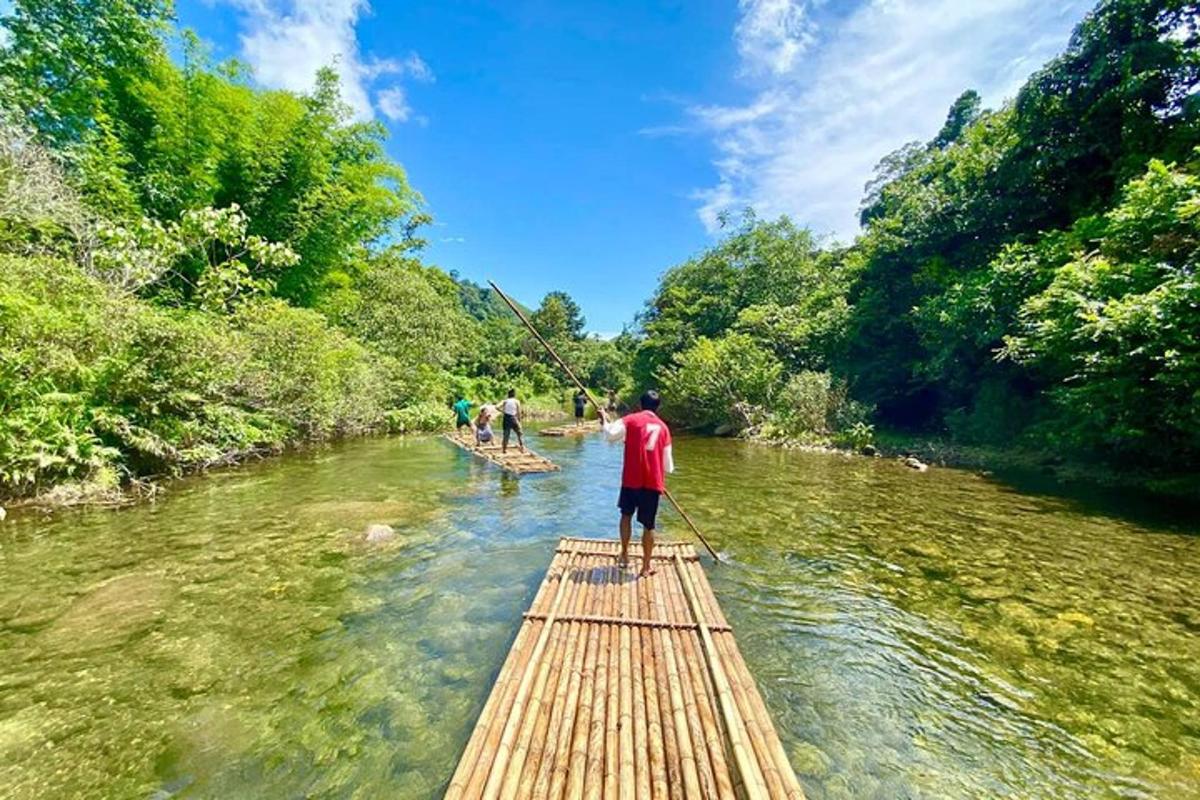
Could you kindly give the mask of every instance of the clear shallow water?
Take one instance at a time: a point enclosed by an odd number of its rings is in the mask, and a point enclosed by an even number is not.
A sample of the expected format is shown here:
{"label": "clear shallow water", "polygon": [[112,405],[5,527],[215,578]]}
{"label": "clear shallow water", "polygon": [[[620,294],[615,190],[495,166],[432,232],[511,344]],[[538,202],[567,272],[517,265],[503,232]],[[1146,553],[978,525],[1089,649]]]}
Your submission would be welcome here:
{"label": "clear shallow water", "polygon": [[[123,511],[16,517],[0,526],[0,796],[16,798],[135,797],[440,797],[559,535],[613,535],[618,452],[594,438],[536,442],[564,471],[512,480],[436,439],[360,441],[175,485],[164,501]],[[1019,492],[1004,483],[948,469],[918,474],[892,463],[791,452],[721,441],[681,439],[675,493],[733,563],[707,570],[807,790],[812,798],[1079,798],[1112,797],[1200,798],[1200,538],[1186,520],[1139,522],[1085,502]],[[371,547],[361,533],[375,521],[395,526],[396,540]],[[664,510],[664,533],[684,537],[682,525]]]}

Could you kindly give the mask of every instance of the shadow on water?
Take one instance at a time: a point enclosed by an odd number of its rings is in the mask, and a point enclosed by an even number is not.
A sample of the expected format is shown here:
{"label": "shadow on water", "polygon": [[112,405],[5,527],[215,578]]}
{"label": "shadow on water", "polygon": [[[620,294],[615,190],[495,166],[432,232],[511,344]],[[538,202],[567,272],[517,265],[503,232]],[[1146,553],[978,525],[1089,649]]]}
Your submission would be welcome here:
{"label": "shadow on water", "polygon": [[1077,512],[1092,515],[1102,515],[1129,522],[1151,531],[1176,534],[1198,534],[1200,529],[1193,521],[1200,518],[1200,501],[1177,497],[1165,497],[1123,486],[1110,487],[1087,481],[1063,481],[1044,470],[1011,468],[982,471],[972,471],[997,484],[1000,490],[1057,501]]}
{"label": "shadow on water", "polygon": [[[0,527],[0,780],[7,797],[440,797],[553,552],[558,536],[615,536],[619,451],[592,435],[558,440],[531,436],[530,445],[562,465],[561,473],[513,478],[435,438],[349,442],[176,484],[162,501],[121,511],[16,516]],[[806,789],[812,798],[1200,798],[1200,610],[1194,595],[1200,543],[1186,518],[1150,517],[1116,497],[1056,497],[1005,479],[940,468],[919,474],[889,461],[789,452],[732,442],[678,437],[675,494],[730,563],[705,567]],[[684,525],[665,509],[659,527],[667,537],[687,538]],[[371,545],[363,533],[370,524],[391,525],[396,536]]]}

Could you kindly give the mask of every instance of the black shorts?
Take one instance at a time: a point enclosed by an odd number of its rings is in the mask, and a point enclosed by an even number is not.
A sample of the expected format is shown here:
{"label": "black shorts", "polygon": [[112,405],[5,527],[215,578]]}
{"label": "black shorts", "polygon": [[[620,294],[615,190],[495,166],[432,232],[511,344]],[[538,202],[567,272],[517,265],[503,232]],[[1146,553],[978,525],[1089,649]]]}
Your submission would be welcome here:
{"label": "black shorts", "polygon": [[504,414],[502,425],[504,431],[514,431],[518,433],[522,432],[521,426],[519,421],[515,415]]}
{"label": "black shorts", "polygon": [[583,418],[585,414],[585,406],[575,406],[575,418]]}
{"label": "black shorts", "polygon": [[652,489],[638,489],[622,487],[619,494],[618,505],[622,515],[629,516],[635,514],[639,524],[648,529],[655,529],[656,517],[661,493]]}

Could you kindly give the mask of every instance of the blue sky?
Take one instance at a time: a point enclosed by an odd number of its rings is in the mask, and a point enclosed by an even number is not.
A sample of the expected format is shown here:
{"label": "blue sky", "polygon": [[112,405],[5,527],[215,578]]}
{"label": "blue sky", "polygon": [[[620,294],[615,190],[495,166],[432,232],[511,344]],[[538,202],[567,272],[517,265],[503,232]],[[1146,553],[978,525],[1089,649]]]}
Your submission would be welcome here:
{"label": "blue sky", "polygon": [[636,2],[547,0],[495,2],[393,2],[358,0],[176,0],[180,22],[206,38],[219,58],[237,56],[251,65],[260,84],[305,90],[320,66],[336,61],[343,76],[343,92],[360,117],[380,119],[392,133],[387,149],[406,169],[438,223],[427,231],[429,261],[478,281],[489,277],[530,305],[552,289],[566,289],[582,303],[590,330],[610,334],[632,319],[664,270],[715,242],[717,212],[751,206],[766,217],[786,213],[820,233],[848,241],[857,230],[854,218],[863,185],[880,157],[911,139],[928,139],[938,130],[950,103],[965,88],[979,89],[988,105],[998,105],[1039,65],[1059,51],[1091,2],[1028,0],[757,0]]}

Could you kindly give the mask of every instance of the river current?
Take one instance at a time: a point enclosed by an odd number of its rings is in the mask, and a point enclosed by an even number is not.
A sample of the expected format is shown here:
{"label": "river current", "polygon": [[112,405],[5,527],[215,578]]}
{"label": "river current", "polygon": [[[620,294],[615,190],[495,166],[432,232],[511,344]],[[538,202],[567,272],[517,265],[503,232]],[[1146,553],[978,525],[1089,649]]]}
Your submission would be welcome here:
{"label": "river current", "polygon": [[[175,483],[162,500],[123,510],[15,514],[0,526],[0,798],[440,797],[560,536],[615,536],[619,451],[592,436],[534,443],[564,468],[556,474],[510,478],[436,438],[360,440]],[[891,461],[787,451],[730,441],[677,437],[674,492],[730,563],[705,567],[807,793],[813,798],[1200,798],[1200,536],[1195,523],[1168,508],[1133,508],[1114,498],[1054,495],[1024,484],[945,468],[918,473]],[[393,525],[396,538],[368,545],[362,533],[373,523]],[[686,539],[687,529],[664,507],[662,534]]]}

